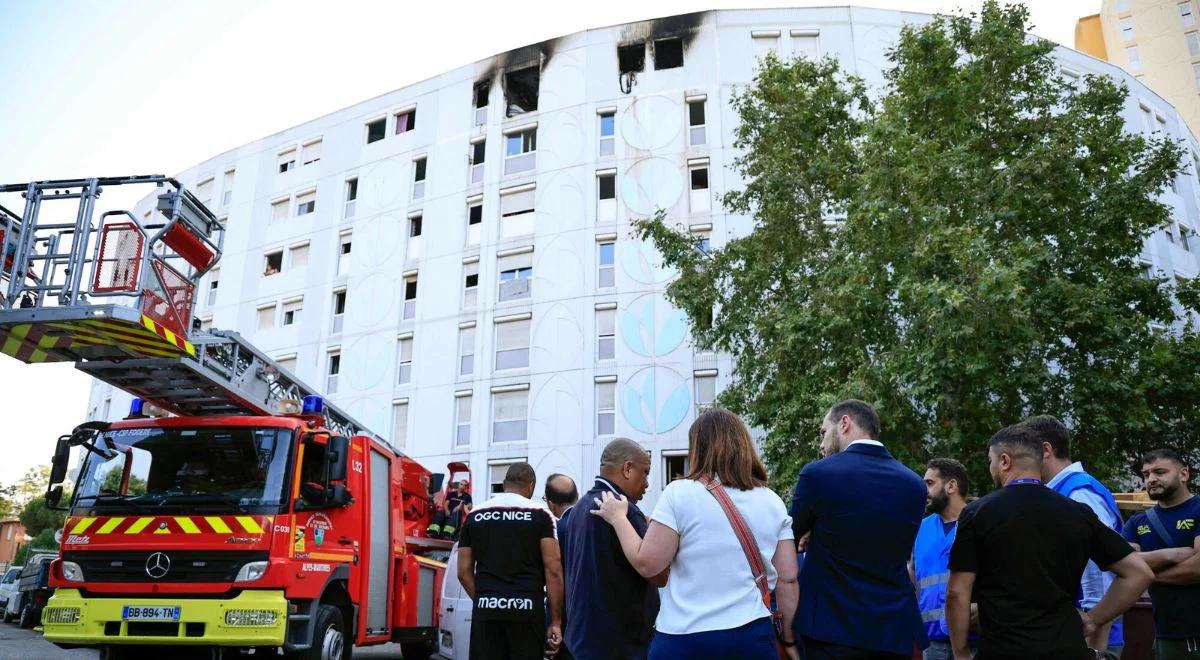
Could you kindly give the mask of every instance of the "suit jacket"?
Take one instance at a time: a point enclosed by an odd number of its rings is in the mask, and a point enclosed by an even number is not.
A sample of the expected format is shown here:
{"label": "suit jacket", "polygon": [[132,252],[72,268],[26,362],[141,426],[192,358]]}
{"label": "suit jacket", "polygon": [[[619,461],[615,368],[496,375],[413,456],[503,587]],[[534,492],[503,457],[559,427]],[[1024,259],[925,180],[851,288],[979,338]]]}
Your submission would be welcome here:
{"label": "suit jacket", "polygon": [[795,488],[791,509],[796,538],[813,531],[800,579],[800,600],[794,624],[796,634],[835,644],[908,655],[916,645],[924,649],[928,644],[907,566],[926,505],[927,490],[921,478],[897,460],[882,446],[858,442],[840,453],[807,465],[801,472]]}

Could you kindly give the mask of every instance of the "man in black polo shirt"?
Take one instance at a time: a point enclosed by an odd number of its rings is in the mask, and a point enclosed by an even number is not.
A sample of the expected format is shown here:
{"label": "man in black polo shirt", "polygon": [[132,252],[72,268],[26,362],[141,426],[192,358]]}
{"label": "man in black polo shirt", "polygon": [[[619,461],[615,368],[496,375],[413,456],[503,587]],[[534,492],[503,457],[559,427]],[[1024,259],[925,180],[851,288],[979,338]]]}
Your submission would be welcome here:
{"label": "man in black polo shirt", "polygon": [[[988,443],[989,468],[998,490],[966,506],[959,518],[957,536],[950,555],[946,613],[956,660],[971,658],[968,642],[971,596],[978,602],[981,634],[976,657],[981,660],[1079,660],[1095,658],[1084,637],[1131,607],[1153,578],[1149,567],[1115,531],[1101,523],[1090,509],[1043,486],[1040,479],[1043,450],[1040,437],[1028,427],[1010,426],[995,434]],[[1089,559],[1117,576],[1106,594],[1090,612],[1082,613],[1074,608],[1081,577]]]}
{"label": "man in black polo shirt", "polygon": [[[461,533],[459,544],[458,578],[473,602],[470,648],[470,660],[540,660],[546,651],[556,652],[561,642],[563,585],[562,568],[554,521],[548,510],[531,501],[536,477],[533,469],[527,462],[510,465],[503,483],[503,492],[489,499],[471,512]],[[543,594],[548,597],[550,612],[548,628],[543,605]]]}
{"label": "man in black polo shirt", "polygon": [[[598,508],[597,502],[606,491],[635,503],[642,499],[648,486],[650,460],[646,450],[632,440],[617,437],[605,447],[601,456],[600,474],[591,490],[584,494],[565,520],[560,534],[564,539],[567,604],[567,647],[575,660],[638,660],[646,657],[659,604],[656,586],[665,586],[666,572],[651,581],[642,578],[629,563],[611,526],[589,512]],[[629,506],[627,516],[634,529],[643,537],[648,527],[647,518],[637,506]]]}
{"label": "man in black polo shirt", "polygon": [[1188,488],[1189,470],[1178,453],[1167,448],[1149,452],[1143,459],[1142,473],[1149,498],[1157,502],[1156,506],[1132,516],[1124,526],[1124,536],[1155,571],[1155,579],[1150,589],[1155,619],[1155,660],[1173,660],[1187,658],[1200,658],[1200,497],[1191,494]]}

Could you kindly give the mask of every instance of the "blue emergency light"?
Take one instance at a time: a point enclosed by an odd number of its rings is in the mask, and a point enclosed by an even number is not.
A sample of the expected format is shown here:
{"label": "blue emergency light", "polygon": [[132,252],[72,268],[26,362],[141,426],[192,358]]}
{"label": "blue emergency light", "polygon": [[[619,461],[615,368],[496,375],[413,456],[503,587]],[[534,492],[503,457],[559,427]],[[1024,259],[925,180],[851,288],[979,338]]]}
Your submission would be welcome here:
{"label": "blue emergency light", "polygon": [[143,417],[144,400],[142,398],[134,397],[131,402],[129,416],[131,418]]}
{"label": "blue emergency light", "polygon": [[318,395],[308,395],[303,398],[302,409],[303,414],[319,415],[323,414],[324,404],[323,398]]}

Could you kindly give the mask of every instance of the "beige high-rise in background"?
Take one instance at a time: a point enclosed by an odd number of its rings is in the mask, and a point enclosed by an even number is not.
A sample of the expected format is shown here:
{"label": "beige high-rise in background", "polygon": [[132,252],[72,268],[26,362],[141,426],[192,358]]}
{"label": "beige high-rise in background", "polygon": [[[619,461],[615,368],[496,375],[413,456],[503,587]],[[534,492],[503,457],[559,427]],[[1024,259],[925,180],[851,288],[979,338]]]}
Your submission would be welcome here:
{"label": "beige high-rise in background", "polygon": [[1193,132],[1200,130],[1200,14],[1197,0],[1103,0],[1100,13],[1079,19],[1076,27],[1075,48],[1080,51],[1123,67],[1176,107]]}

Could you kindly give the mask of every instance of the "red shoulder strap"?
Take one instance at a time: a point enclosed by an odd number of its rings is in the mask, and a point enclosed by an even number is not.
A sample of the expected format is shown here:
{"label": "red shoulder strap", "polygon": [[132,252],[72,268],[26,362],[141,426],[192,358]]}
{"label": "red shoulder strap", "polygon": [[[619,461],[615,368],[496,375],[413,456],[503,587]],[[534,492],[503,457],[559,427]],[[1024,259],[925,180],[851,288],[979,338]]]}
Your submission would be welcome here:
{"label": "red shoulder strap", "polygon": [[740,513],[721,484],[705,475],[701,475],[699,481],[717,501],[726,515],[736,535],[751,569],[752,576],[762,595],[764,604],[771,611],[770,592],[768,586],[768,580],[761,553],[758,548],[752,534]]}

